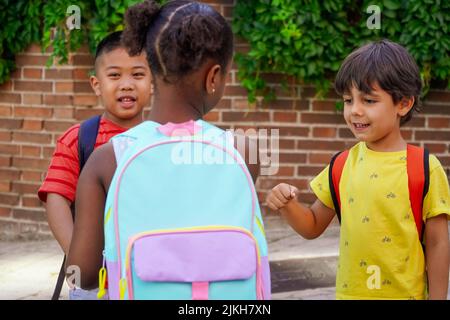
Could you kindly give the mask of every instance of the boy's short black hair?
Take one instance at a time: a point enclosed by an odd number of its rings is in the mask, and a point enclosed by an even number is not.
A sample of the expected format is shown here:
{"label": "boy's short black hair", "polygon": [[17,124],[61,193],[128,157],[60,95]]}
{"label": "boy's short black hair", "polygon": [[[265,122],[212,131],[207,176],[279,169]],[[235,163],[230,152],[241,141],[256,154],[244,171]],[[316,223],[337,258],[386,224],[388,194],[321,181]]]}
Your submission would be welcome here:
{"label": "boy's short black hair", "polygon": [[167,2],[161,7],[153,0],[146,0],[127,9],[125,17],[126,25],[123,36],[123,41],[131,56],[138,54],[145,48],[150,68],[154,76],[160,76],[164,81],[169,82],[175,81],[197,70],[209,59],[219,64],[225,74],[226,67],[233,55],[233,34],[230,26],[223,16],[208,5],[193,1],[180,0]]}
{"label": "boy's short black hair", "polygon": [[412,117],[414,110],[419,111],[422,83],[419,69],[414,59],[403,46],[388,40],[375,41],[361,47],[354,51],[345,59],[338,72],[335,82],[335,90],[339,95],[348,94],[353,86],[365,93],[370,94],[373,90],[374,84],[378,84],[382,89],[390,94],[395,104],[399,102],[403,97],[414,97],[415,101],[413,106],[407,114],[401,118],[400,125],[402,125],[409,121]]}
{"label": "boy's short black hair", "polygon": [[95,62],[97,61],[98,57],[100,57],[102,54],[107,53],[120,47],[123,47],[121,40],[122,31],[117,31],[112,33],[111,33],[101,40],[97,46],[95,56]]}

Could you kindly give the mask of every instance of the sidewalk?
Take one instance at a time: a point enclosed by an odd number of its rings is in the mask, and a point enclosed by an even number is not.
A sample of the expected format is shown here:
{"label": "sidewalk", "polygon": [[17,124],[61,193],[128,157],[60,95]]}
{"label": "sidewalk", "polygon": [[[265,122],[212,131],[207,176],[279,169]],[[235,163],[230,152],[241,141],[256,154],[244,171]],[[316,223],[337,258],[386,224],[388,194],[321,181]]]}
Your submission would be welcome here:
{"label": "sidewalk", "polygon": [[[314,240],[305,240],[299,236],[278,217],[266,217],[264,219],[269,248],[272,282],[272,299],[279,299],[326,300],[335,299],[335,275],[337,262],[339,235],[339,225],[332,224],[322,236]],[[22,242],[0,242],[0,300],[47,300],[51,298],[63,257],[62,252],[55,240],[46,240],[44,241]],[[68,299],[68,294],[67,286],[63,286],[61,299]]]}

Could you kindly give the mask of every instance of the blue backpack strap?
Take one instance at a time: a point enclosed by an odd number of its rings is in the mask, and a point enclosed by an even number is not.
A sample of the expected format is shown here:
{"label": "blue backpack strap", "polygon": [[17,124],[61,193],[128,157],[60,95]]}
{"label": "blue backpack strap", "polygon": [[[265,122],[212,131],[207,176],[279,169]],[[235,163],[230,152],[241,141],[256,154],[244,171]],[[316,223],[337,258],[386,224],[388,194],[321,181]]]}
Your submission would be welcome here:
{"label": "blue backpack strap", "polygon": [[93,152],[100,124],[101,116],[97,115],[88,119],[81,123],[79,131],[78,140],[78,147],[79,161],[80,173],[92,152]]}

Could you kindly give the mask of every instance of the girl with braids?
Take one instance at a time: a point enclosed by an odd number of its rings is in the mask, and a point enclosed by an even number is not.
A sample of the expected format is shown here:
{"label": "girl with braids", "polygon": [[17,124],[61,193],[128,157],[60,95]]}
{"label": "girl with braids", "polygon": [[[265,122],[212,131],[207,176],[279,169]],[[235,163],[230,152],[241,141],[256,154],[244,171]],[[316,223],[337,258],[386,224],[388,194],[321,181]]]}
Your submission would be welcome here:
{"label": "girl with braids", "polygon": [[[149,116],[149,120],[117,137],[118,142],[122,136],[129,143],[134,143],[131,132],[151,123],[162,126],[169,123],[171,125],[183,123],[187,126],[195,127],[197,122],[219,103],[224,91],[227,75],[231,66],[233,50],[233,35],[230,27],[224,18],[208,5],[190,1],[171,1],[160,7],[153,1],[146,1],[129,8],[126,14],[126,26],[122,36],[122,42],[132,57],[145,49],[153,78],[154,88],[154,100]],[[116,170],[122,146],[113,141],[97,149],[88,160],[79,180],[76,197],[77,220],[74,227],[74,235],[69,252],[67,266],[79,266],[81,278],[80,285],[82,289],[95,289],[98,285],[99,270],[102,266],[102,251],[104,247],[104,225],[107,219],[104,215],[105,203],[110,185]],[[259,171],[259,163],[247,165],[254,184]],[[251,146],[247,138],[246,148],[242,152],[243,159]]]}

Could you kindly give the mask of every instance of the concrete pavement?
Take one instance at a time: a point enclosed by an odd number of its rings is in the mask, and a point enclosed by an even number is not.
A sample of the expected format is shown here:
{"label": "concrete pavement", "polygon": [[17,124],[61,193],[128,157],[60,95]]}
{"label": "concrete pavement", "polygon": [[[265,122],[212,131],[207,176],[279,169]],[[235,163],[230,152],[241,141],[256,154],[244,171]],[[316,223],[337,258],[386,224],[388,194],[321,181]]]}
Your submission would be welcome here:
{"label": "concrete pavement", "polygon": [[[337,224],[332,224],[322,236],[314,240],[306,240],[297,235],[293,230],[277,217],[268,216],[264,219],[269,247],[272,281],[272,299],[279,299],[326,300],[335,299],[335,275],[337,262],[339,235],[339,228]],[[55,240],[46,240],[42,241],[20,242],[0,242],[0,300],[8,299],[13,300],[46,300],[50,299],[54,288],[63,256],[62,252]],[[68,299],[68,294],[67,286],[63,286],[61,299]]]}

